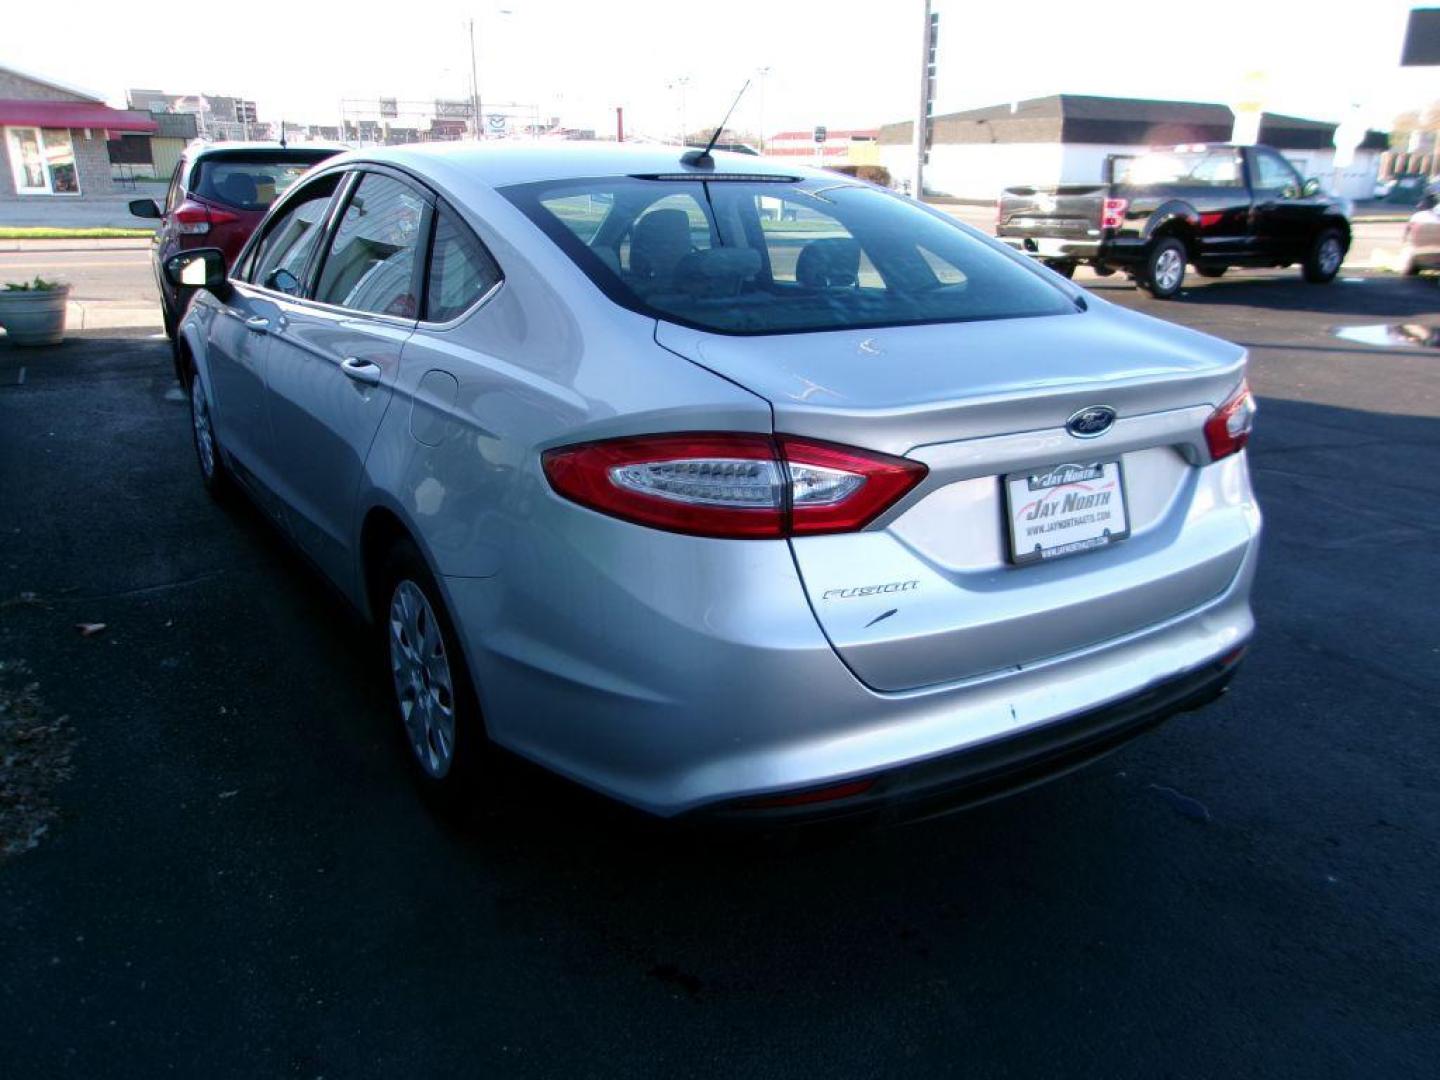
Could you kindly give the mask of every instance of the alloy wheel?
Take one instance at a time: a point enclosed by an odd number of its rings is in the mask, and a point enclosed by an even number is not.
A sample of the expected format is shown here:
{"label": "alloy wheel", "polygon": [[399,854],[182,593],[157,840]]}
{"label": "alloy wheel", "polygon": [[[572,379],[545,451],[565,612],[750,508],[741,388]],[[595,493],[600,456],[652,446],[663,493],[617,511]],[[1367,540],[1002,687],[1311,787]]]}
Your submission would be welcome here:
{"label": "alloy wheel", "polygon": [[208,482],[214,478],[216,469],[216,453],[214,433],[206,396],[199,375],[192,377],[191,388],[192,423],[196,450],[203,476]]}
{"label": "alloy wheel", "polygon": [[1181,280],[1184,266],[1183,261],[1179,253],[1173,249],[1166,249],[1160,253],[1156,260],[1154,274],[1155,282],[1163,291],[1168,292],[1176,288]]}
{"label": "alloy wheel", "polygon": [[1333,236],[1329,236],[1323,241],[1320,248],[1317,261],[1322,272],[1326,275],[1332,275],[1338,271],[1343,258],[1343,253],[1340,241]]}
{"label": "alloy wheel", "polygon": [[429,777],[442,780],[453,764],[455,731],[454,686],[444,639],[434,611],[422,588],[407,578],[396,586],[390,603],[388,640],[394,686],[408,740],[419,764]]}

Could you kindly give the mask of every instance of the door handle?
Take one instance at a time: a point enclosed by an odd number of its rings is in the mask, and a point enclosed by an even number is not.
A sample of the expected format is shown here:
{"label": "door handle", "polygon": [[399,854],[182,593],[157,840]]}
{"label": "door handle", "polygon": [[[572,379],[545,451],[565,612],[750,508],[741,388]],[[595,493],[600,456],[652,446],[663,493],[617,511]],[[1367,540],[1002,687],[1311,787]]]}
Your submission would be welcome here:
{"label": "door handle", "polygon": [[345,375],[356,382],[371,386],[378,385],[381,381],[383,372],[380,366],[370,361],[354,357],[348,357],[341,361],[340,368]]}
{"label": "door handle", "polygon": [[268,331],[270,324],[270,319],[260,316],[253,316],[245,319],[245,324],[246,328],[254,332],[263,333]]}

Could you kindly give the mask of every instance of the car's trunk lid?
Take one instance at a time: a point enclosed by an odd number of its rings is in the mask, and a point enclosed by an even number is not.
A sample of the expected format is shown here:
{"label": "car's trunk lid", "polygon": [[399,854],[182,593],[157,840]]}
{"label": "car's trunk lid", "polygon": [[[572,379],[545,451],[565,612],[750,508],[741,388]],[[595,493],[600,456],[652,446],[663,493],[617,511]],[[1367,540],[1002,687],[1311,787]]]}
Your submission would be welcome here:
{"label": "car's trunk lid", "polygon": [[[664,346],[771,401],[776,430],[914,458],[930,466],[928,479],[875,524],[858,533],[799,538],[791,543],[801,575],[821,626],[856,676],[875,689],[897,691],[968,678],[1082,649],[1167,620],[1222,592],[1239,570],[1249,533],[1243,511],[1202,483],[1203,420],[1240,382],[1243,350],[1101,303],[1088,312],[1030,319],[768,336],[724,336],[660,323],[656,339]],[[1120,460],[1132,536],[1106,549],[1030,566],[1010,566],[1002,476],[1050,465]],[[1110,406],[1119,416],[1112,430],[1097,439],[1077,440],[1064,428],[1068,417],[1093,404]]]}

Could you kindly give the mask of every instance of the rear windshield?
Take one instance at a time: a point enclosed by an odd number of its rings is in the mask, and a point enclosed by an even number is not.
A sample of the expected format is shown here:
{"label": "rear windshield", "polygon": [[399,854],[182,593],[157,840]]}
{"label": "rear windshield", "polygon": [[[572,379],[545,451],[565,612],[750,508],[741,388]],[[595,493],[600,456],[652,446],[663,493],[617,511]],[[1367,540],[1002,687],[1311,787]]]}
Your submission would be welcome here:
{"label": "rear windshield", "polygon": [[1114,160],[1114,183],[1131,185],[1166,184],[1228,187],[1241,185],[1239,157],[1233,148],[1212,148],[1208,149],[1156,151],[1136,157],[1117,156]]}
{"label": "rear windshield", "polygon": [[333,151],[291,151],[283,153],[247,153],[207,156],[197,162],[191,177],[190,191],[201,198],[239,209],[257,211],[265,210],[312,166],[337,152]]}
{"label": "rear windshield", "polygon": [[1017,260],[913,204],[864,185],[826,179],[785,182],[610,177],[510,186],[501,192],[530,217],[617,303],[653,317],[722,333],[760,334],[999,319],[1075,312],[1076,306],[1068,295]]}

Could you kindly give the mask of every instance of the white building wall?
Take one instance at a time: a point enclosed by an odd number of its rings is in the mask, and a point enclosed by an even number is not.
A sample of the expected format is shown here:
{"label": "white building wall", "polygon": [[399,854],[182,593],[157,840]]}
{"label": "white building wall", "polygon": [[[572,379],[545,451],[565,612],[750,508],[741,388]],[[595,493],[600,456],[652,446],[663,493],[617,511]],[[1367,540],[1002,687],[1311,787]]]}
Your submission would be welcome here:
{"label": "white building wall", "polygon": [[[964,144],[940,144],[932,148],[925,172],[925,184],[928,191],[959,198],[994,201],[1005,187],[1017,185],[1052,185],[1060,181],[1062,147],[1055,143],[1031,144]],[[890,171],[898,187],[912,175],[914,157],[910,146],[881,145],[881,163]]]}
{"label": "white building wall", "polygon": [[[945,144],[933,147],[925,174],[926,190],[958,198],[992,201],[1008,186],[1100,183],[1103,179],[1105,162],[1109,155],[1140,155],[1149,148],[1145,145],[1103,144],[966,144]],[[1334,149],[1281,151],[1305,178],[1318,177],[1327,191],[1350,199],[1372,198],[1380,163],[1379,152],[1359,151],[1349,167],[1339,172],[1334,167]],[[890,172],[898,188],[913,174],[913,153],[909,145],[880,145],[881,162]]]}

